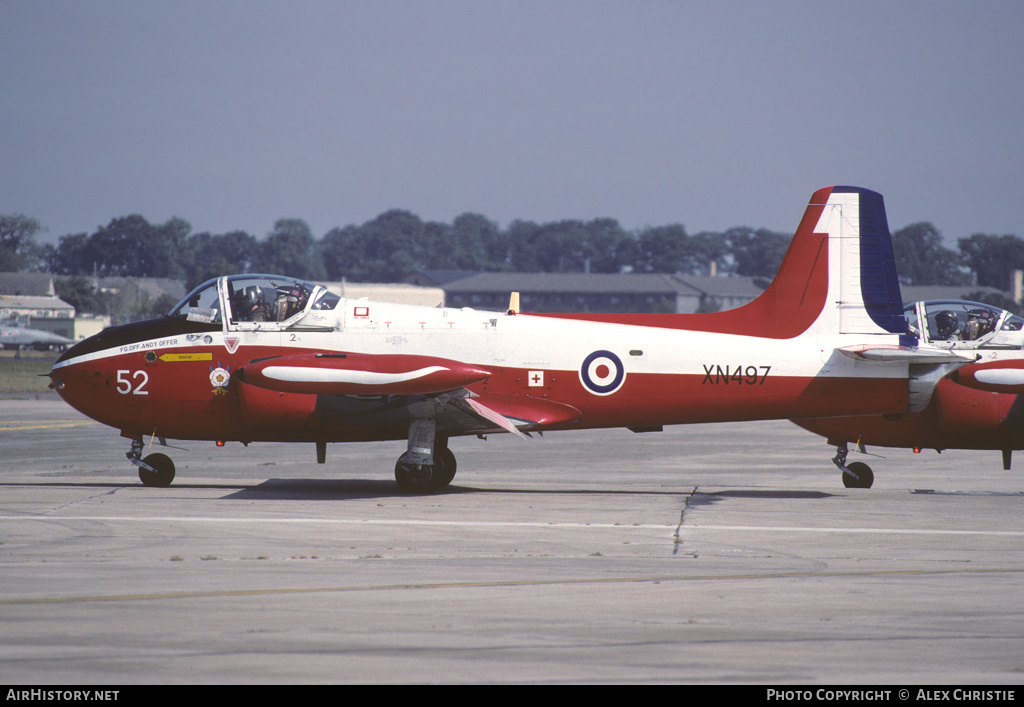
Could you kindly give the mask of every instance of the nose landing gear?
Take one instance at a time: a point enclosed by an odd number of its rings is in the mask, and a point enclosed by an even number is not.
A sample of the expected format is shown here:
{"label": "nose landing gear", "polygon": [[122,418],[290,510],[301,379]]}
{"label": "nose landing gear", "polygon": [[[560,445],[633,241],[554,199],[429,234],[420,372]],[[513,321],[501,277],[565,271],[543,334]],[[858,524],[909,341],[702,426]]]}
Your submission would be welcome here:
{"label": "nose landing gear", "polygon": [[175,475],[175,466],[172,460],[167,455],[160,453],[155,453],[142,458],[143,444],[141,440],[132,440],[131,449],[125,454],[131,463],[138,467],[138,473],[140,480],[144,485],[152,487],[168,487],[172,482]]}
{"label": "nose landing gear", "polygon": [[873,473],[871,469],[867,464],[860,462],[853,462],[848,465],[846,463],[848,449],[847,445],[844,443],[837,447],[837,451],[832,460],[835,465],[842,471],[842,477],[843,483],[846,488],[870,488],[873,483]]}

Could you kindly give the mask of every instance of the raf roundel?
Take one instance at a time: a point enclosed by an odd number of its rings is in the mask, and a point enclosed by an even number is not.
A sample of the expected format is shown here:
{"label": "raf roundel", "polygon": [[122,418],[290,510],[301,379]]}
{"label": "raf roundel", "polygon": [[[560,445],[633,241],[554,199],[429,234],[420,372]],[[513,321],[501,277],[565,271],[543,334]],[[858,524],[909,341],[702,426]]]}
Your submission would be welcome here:
{"label": "raf roundel", "polygon": [[585,358],[580,370],[580,378],[582,383],[591,393],[602,396],[614,393],[622,386],[625,378],[625,371],[621,359],[615,354],[606,350],[600,350],[592,353]]}

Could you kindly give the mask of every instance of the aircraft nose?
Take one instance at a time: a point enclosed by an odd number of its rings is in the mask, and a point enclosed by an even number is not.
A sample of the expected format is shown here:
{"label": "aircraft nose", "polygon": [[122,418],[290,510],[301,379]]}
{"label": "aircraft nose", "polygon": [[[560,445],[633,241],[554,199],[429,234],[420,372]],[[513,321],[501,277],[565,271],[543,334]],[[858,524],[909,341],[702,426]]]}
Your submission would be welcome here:
{"label": "aircraft nose", "polygon": [[110,400],[107,394],[107,378],[95,363],[80,361],[54,367],[49,374],[51,387],[65,403],[91,418],[103,421],[109,416]]}
{"label": "aircraft nose", "polygon": [[91,382],[96,372],[94,364],[86,360],[81,360],[82,349],[80,347],[84,344],[89,344],[90,340],[86,338],[85,342],[80,342],[63,353],[57,360],[49,373],[50,381],[50,386],[63,400],[81,411],[88,403],[92,386]]}
{"label": "aircraft nose", "polygon": [[54,370],[49,371],[50,382],[49,387],[59,393],[63,390],[65,386],[63,378],[59,377]]}
{"label": "aircraft nose", "polygon": [[49,387],[55,391],[60,397],[73,406],[78,407],[74,403],[75,380],[80,377],[78,371],[72,370],[73,366],[56,366],[49,372],[50,382]]}

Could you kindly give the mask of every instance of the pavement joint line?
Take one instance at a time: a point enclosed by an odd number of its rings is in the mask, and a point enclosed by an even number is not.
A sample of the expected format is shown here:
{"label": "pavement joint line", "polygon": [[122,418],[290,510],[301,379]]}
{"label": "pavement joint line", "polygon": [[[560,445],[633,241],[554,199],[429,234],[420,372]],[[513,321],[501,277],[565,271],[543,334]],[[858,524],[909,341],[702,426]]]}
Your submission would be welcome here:
{"label": "pavement joint line", "polygon": [[50,515],[44,514],[2,515],[0,521],[85,521],[94,522],[242,524],[240,523],[351,525],[466,527],[508,527],[626,529],[651,529],[688,532],[697,531],[818,533],[853,534],[981,536],[996,537],[1024,537],[1024,530],[988,530],[925,528],[914,529],[822,526],[779,526],[696,524],[679,525],[674,523],[639,523],[625,522],[603,523],[547,521],[472,521],[409,519],[367,519],[254,517],[234,518],[199,516],[100,516]]}
{"label": "pavement joint line", "polygon": [[315,593],[347,593],[351,592],[481,588],[501,588],[568,585],[651,584],[675,582],[796,579],[902,576],[934,576],[1024,573],[1024,567],[1011,568],[964,568],[948,570],[859,570],[855,571],[751,573],[702,575],[660,575],[625,577],[530,580],[404,583],[357,586],[317,587],[292,587],[257,589],[195,591],[59,597],[32,597],[0,599],[0,606],[129,601],[308,594]]}
{"label": "pavement joint line", "polygon": [[675,528],[673,524],[619,522],[614,523],[561,522],[555,521],[471,521],[408,519],[369,519],[307,518],[234,518],[167,516],[95,516],[51,515],[45,514],[8,515],[0,516],[0,522],[33,520],[40,521],[99,521],[144,523],[148,522],[213,523],[235,524],[240,523],[301,524],[352,525],[397,525],[473,527],[538,527],[542,528],[559,527],[608,529],[654,529],[663,530]]}

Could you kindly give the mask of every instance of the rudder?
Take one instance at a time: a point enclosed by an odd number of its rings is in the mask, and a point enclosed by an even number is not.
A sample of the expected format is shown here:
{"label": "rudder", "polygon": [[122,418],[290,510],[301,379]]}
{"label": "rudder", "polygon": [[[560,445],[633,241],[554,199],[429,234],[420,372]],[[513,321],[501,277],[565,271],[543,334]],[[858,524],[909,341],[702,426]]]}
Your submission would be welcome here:
{"label": "rudder", "polygon": [[814,231],[828,234],[830,242],[837,245],[830,256],[830,301],[838,302],[837,332],[843,334],[905,334],[907,329],[893,248],[882,195],[866,189],[854,187],[833,187],[824,200],[822,214]]}

